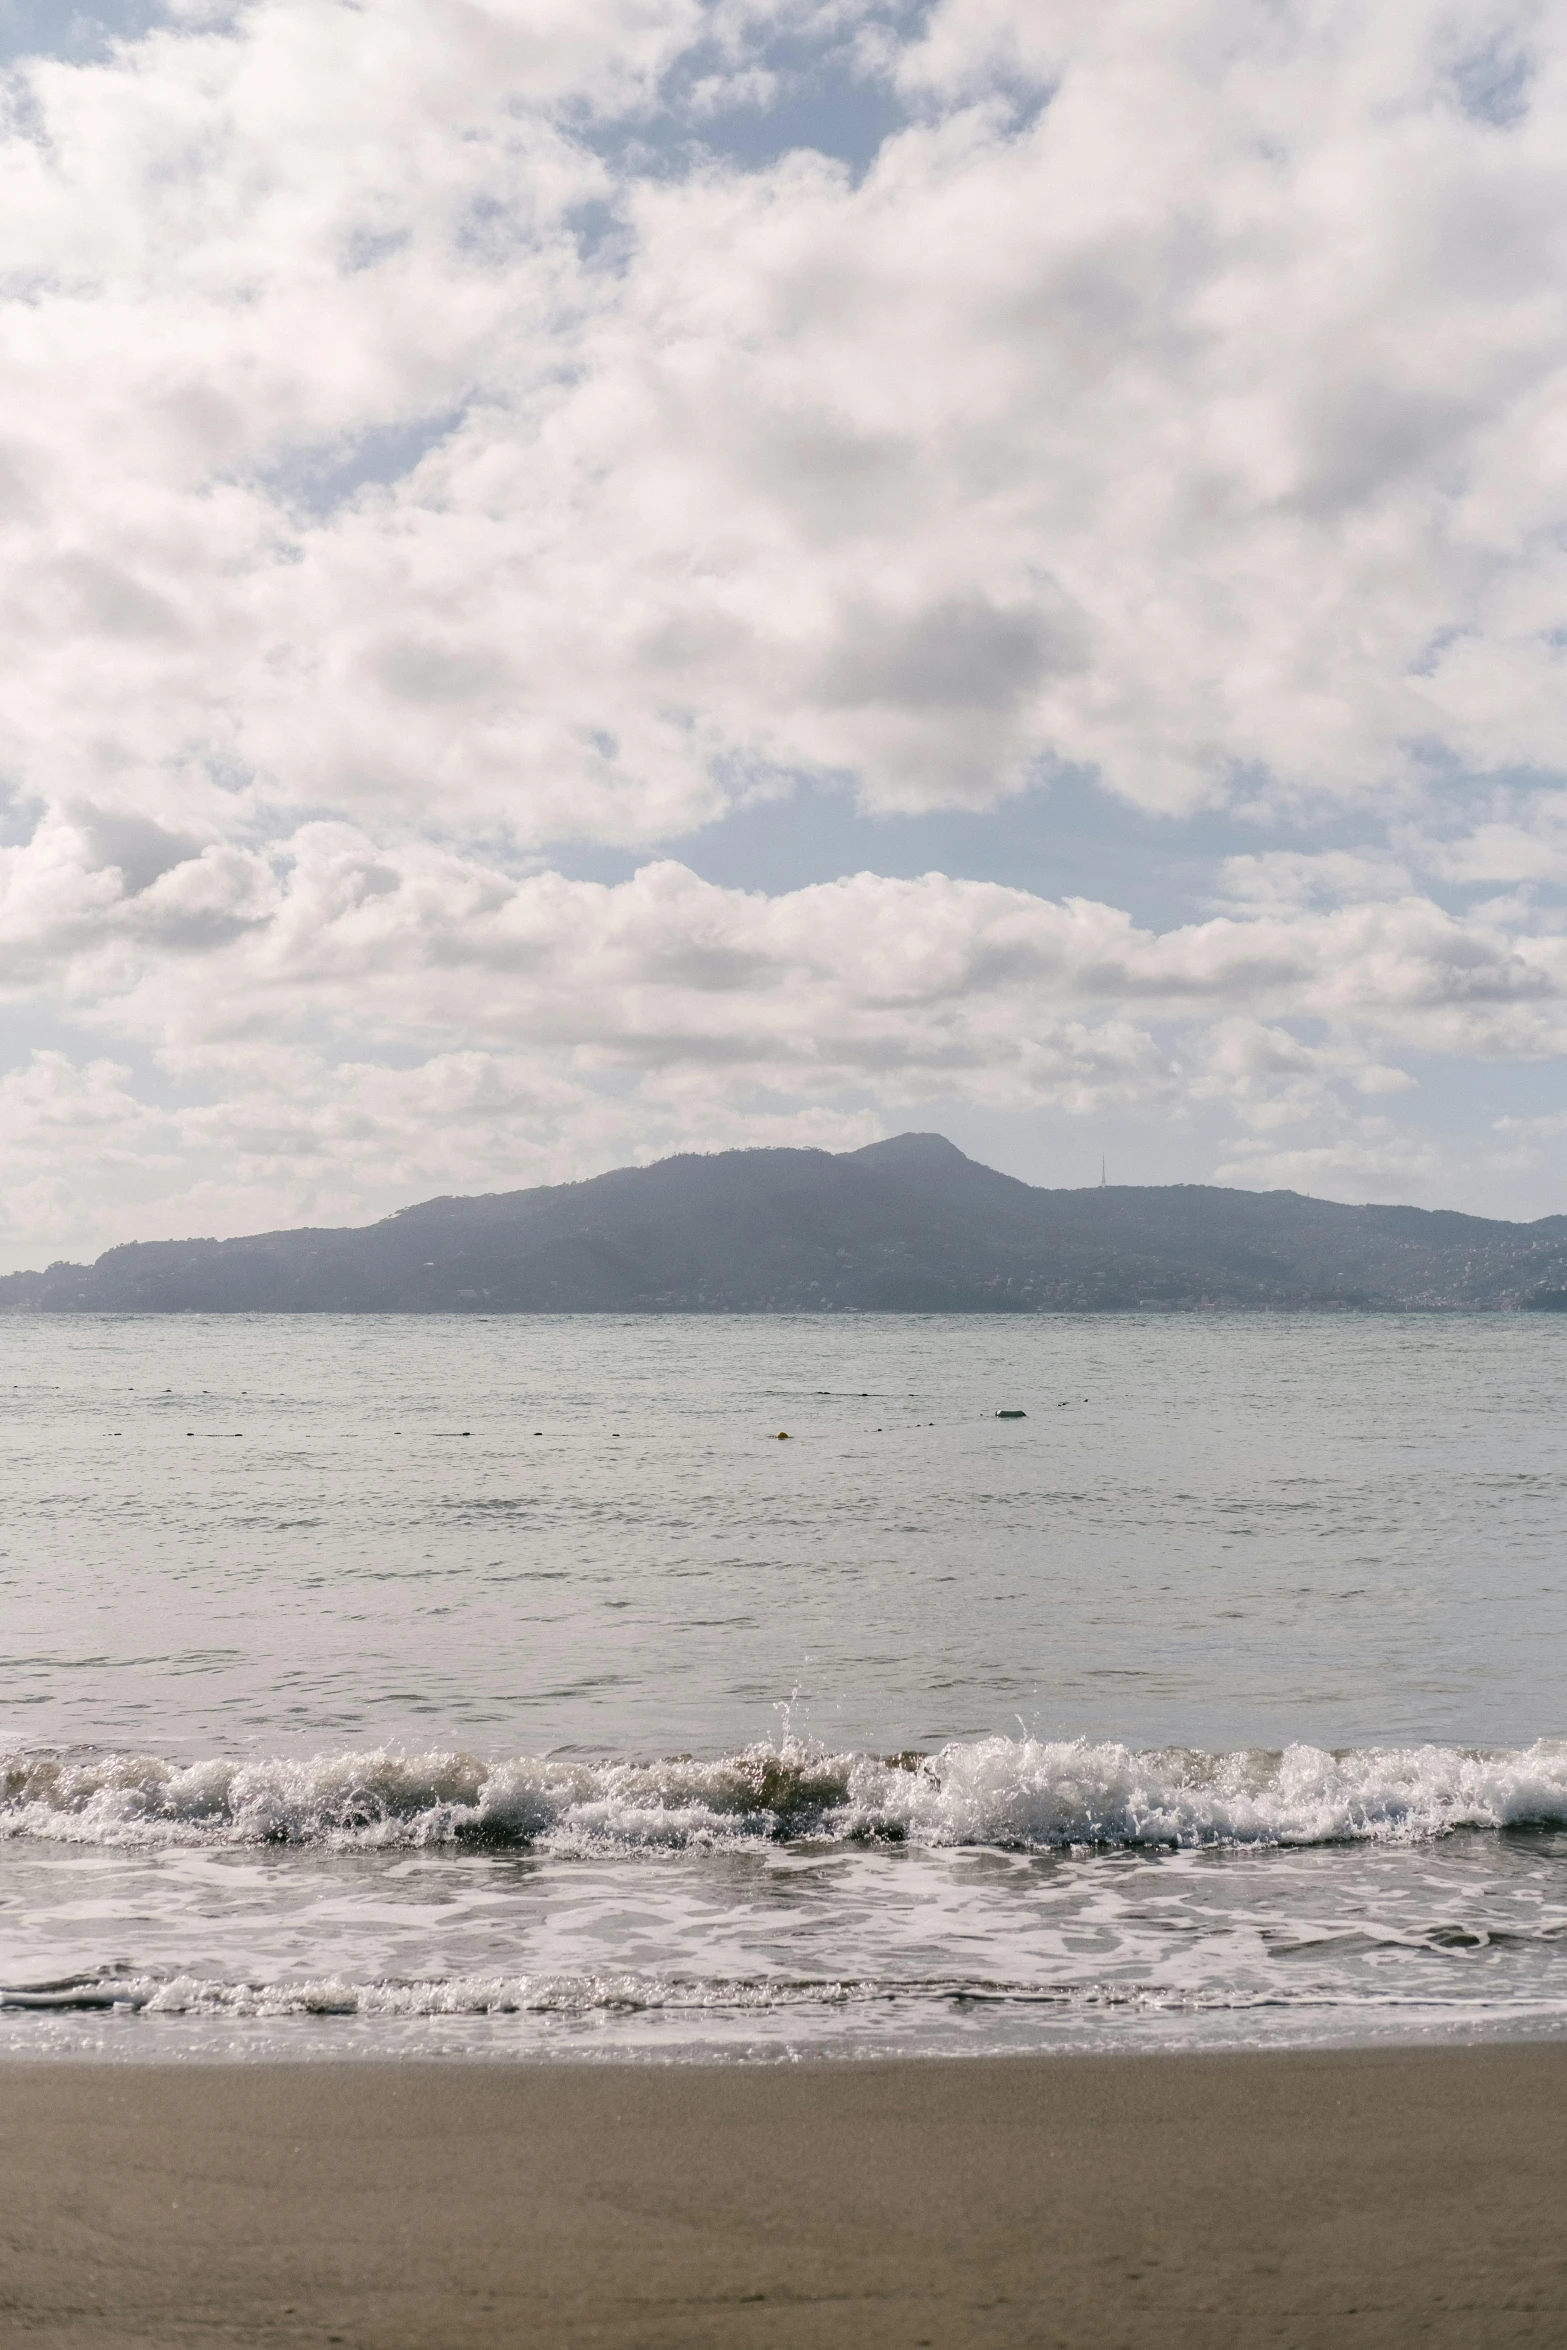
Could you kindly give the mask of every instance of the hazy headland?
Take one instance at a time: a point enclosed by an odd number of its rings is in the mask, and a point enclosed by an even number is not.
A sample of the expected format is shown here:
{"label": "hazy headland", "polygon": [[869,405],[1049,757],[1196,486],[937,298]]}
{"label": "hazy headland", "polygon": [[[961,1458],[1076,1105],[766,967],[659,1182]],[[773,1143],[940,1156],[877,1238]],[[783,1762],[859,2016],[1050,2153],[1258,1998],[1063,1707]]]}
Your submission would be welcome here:
{"label": "hazy headland", "polygon": [[0,1279],[0,1309],[40,1312],[751,1313],[782,1312],[1073,1312],[1239,1308],[1282,1310],[1560,1310],[1567,1306],[1567,1214],[1521,1224],[1405,1206],[1348,1205],[1285,1191],[1262,1193],[1195,1184],[1041,1189],[974,1162],[940,1135],[909,1133],[841,1155],[814,1149],[758,1149],[676,1157],[583,1182],[423,1202],[361,1229],[304,1228],[237,1238],[134,1243],[110,1249],[90,1265],[62,1263]]}

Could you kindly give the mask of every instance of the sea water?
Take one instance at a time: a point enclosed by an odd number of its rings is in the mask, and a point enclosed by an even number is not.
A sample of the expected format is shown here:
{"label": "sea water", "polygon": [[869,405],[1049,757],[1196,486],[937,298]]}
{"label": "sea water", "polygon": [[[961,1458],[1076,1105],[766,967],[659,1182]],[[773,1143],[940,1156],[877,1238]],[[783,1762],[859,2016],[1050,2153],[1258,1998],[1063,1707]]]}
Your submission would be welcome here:
{"label": "sea water", "polygon": [[0,1342],[0,2053],[179,2058],[368,2055],[750,2057],[1332,2043],[1567,2030],[1567,1322],[1544,1317],[1187,1317],[1,1317]]}

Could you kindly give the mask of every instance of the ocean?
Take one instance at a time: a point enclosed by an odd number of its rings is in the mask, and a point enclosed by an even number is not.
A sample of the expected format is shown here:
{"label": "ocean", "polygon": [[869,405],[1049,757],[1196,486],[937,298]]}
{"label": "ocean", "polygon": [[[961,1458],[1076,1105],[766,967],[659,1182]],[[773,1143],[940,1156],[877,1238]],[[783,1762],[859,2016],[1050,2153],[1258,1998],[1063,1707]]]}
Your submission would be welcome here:
{"label": "ocean", "polygon": [[742,2059],[1427,2041],[1567,2032],[1567,1318],[1205,1315],[1189,1317],[0,1317],[0,2052],[14,2056]]}

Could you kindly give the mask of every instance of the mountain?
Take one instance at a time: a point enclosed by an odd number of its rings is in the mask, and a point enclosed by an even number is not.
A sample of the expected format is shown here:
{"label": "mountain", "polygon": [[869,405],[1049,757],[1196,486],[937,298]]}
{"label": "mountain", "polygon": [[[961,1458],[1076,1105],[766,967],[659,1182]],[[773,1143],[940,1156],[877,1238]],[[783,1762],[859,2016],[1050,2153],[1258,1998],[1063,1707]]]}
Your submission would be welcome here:
{"label": "mountain", "polygon": [[39,1312],[477,1312],[1080,1311],[1221,1306],[1285,1309],[1567,1309],[1567,1216],[1520,1225],[1410,1207],[1346,1206],[1283,1192],[1260,1194],[1197,1185],[1042,1190],[979,1165],[938,1135],[908,1134],[845,1154],[775,1148],[678,1157],[579,1183],[468,1198],[437,1198],[360,1229],[298,1229],[238,1239],[125,1244],[84,1265],[0,1277],[0,1308]]}

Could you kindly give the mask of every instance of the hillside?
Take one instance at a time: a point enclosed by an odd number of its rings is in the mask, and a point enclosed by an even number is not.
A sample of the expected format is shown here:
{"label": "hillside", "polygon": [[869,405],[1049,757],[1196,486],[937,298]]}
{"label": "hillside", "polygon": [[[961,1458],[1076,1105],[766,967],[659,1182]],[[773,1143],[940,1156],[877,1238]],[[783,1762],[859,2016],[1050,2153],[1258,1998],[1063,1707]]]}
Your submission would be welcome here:
{"label": "hillside", "polygon": [[1567,1308],[1567,1216],[1521,1226],[1443,1211],[1333,1204],[1286,1192],[1259,1194],[1198,1185],[1042,1190],[979,1165],[939,1136],[910,1134],[848,1153],[767,1149],[681,1157],[575,1184],[425,1202],[362,1229],[300,1229],[236,1239],[127,1244],[95,1261],[0,1278],[0,1308],[38,1312],[286,1311],[291,1312],[1078,1311],[1225,1306],[1284,1309]]}

